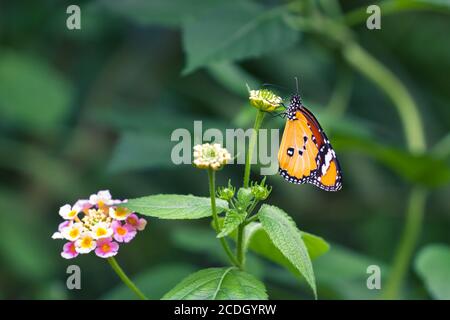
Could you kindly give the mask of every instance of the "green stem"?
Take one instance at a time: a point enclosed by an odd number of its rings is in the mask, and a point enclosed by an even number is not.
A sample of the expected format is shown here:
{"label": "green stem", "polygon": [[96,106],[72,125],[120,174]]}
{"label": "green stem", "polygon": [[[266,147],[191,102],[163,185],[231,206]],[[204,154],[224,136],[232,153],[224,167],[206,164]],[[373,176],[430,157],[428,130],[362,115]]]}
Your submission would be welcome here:
{"label": "green stem", "polygon": [[351,98],[353,77],[352,73],[348,70],[348,66],[337,69],[339,73],[336,86],[328,104],[327,111],[332,115],[338,117],[343,115],[348,107],[350,98]]}
{"label": "green stem", "polygon": [[[262,124],[265,114],[266,113],[258,109],[251,137],[250,138],[249,145],[248,149],[246,153],[244,174],[243,185],[245,188],[249,188],[251,166],[252,158],[254,149],[257,142],[258,134],[260,128]],[[237,235],[236,253],[237,259],[242,269],[245,267],[245,257],[243,240],[245,235],[245,222],[238,226]]]}
{"label": "green stem", "polygon": [[258,132],[260,128],[264,118],[265,114],[265,112],[258,110],[255,121],[251,137],[250,136],[249,147],[246,153],[245,162],[244,176],[243,185],[246,189],[249,186],[250,176],[251,163],[254,149],[257,141]]}
{"label": "green stem", "polygon": [[257,205],[259,201],[258,202],[255,198],[255,200],[253,200],[253,202],[250,206],[248,210],[248,216],[250,216]]}
{"label": "green stem", "polygon": [[423,189],[419,187],[414,187],[410,193],[406,217],[406,221],[402,237],[396,252],[392,268],[389,274],[387,285],[382,297],[386,299],[396,299],[399,297],[402,285],[410,263],[419,235],[420,235],[423,218],[425,212],[426,196],[427,192]]}
{"label": "green stem", "polygon": [[245,225],[243,222],[240,226],[239,224],[237,235],[237,245],[236,249],[237,253],[237,259],[242,270],[243,269],[245,268],[245,262],[244,245],[243,241],[245,233]]}
{"label": "green stem", "polygon": [[[429,2],[422,1],[408,0],[398,0],[394,1],[390,0],[386,0],[378,4],[383,17],[385,17],[391,14],[399,13],[407,11],[412,11],[427,10],[439,12],[448,12],[448,5],[443,3],[441,4]],[[353,26],[366,21],[369,16],[367,12],[367,6],[365,6],[354,10],[346,14],[343,19],[345,23],[349,26]]]}
{"label": "green stem", "polygon": [[258,213],[252,216],[248,219],[245,221],[245,225],[251,224],[250,223],[258,220]]}
{"label": "green stem", "polygon": [[[215,195],[215,171],[211,169],[208,169],[209,185],[209,189],[211,201],[211,207],[214,226],[216,230],[216,232],[220,232],[220,228],[218,216],[217,211]],[[228,257],[233,265],[240,267],[240,264],[236,258],[233,254],[227,243],[225,238],[223,238],[225,237],[219,238],[221,244]]]}
{"label": "green stem", "polygon": [[404,86],[393,73],[356,43],[344,46],[342,52],[348,63],[377,85],[391,99],[399,114],[403,127],[409,150],[416,153],[424,153],[426,148],[424,132],[418,108],[413,99]]}
{"label": "green stem", "polygon": [[111,257],[107,259],[112,268],[123,282],[142,300],[148,300],[148,299],[138,288],[125,273],[121,267],[119,265],[114,257]]}
{"label": "green stem", "polygon": [[[420,154],[426,151],[425,135],[419,112],[417,106],[407,90],[394,74],[366,52],[359,45],[353,44],[346,47],[343,51],[344,56],[352,66],[377,84],[393,102],[400,116],[402,123],[409,150],[414,153]],[[402,284],[407,274],[413,252],[421,232],[421,226],[425,209],[426,196],[426,192],[418,187],[415,187],[411,190],[409,204],[406,214],[405,226],[394,259],[391,273],[386,286],[386,290],[382,297],[389,299],[396,299],[399,297]]]}

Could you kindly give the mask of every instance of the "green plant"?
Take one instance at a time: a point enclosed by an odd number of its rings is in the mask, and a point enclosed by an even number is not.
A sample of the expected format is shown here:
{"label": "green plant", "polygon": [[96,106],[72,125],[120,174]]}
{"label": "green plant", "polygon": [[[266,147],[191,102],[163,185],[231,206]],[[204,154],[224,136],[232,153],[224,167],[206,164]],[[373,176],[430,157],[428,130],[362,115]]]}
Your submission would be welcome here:
{"label": "green plant", "polygon": [[[163,297],[163,299],[267,299],[267,294],[263,283],[251,274],[252,270],[246,268],[246,253],[250,250],[284,267],[299,277],[303,277],[312,290],[315,298],[317,298],[316,282],[310,257],[318,257],[328,250],[329,245],[321,238],[299,230],[291,217],[280,208],[263,203],[269,198],[272,188],[265,183],[266,179],[250,182],[250,169],[252,161],[252,151],[257,141],[258,133],[266,112],[275,110],[282,99],[273,95],[267,96],[268,91],[251,91],[250,101],[257,110],[254,126],[246,154],[242,187],[236,188],[229,180],[228,185],[216,190],[216,172],[224,167],[230,158],[228,152],[219,145],[202,144],[194,147],[194,166],[208,172],[209,198],[186,195],[154,195],[128,200],[126,207],[141,214],[162,219],[181,219],[185,220],[212,217],[212,226],[216,232],[216,236],[228,258],[231,267],[212,268],[199,271],[189,276]],[[230,244],[231,239],[235,243],[233,251]]]}
{"label": "green plant", "polygon": [[[229,232],[223,228],[230,192],[215,196],[220,232],[206,226],[211,218],[211,199],[207,196],[207,174],[168,161],[173,150],[168,138],[176,127],[192,131],[193,120],[203,119],[203,128],[250,128],[255,118],[254,110],[243,105],[248,95],[243,82],[255,88],[265,81],[289,87],[294,76],[299,77],[305,105],[313,111],[331,140],[341,162],[345,182],[343,192],[333,195],[287,184],[276,176],[266,178],[275,191],[246,217],[254,219],[262,203],[278,204],[295,218],[300,227],[315,230],[332,242],[330,251],[313,262],[320,299],[444,299],[449,297],[448,265],[448,200],[450,176],[450,96],[446,74],[450,73],[450,43],[444,30],[450,29],[450,2],[446,0],[294,0],[256,1],[184,0],[120,1],[99,0],[81,3],[83,30],[64,33],[65,2],[11,2],[0,6],[0,89],[1,172],[0,209],[7,214],[0,215],[0,299],[53,299],[136,298],[132,290],[120,283],[116,286],[109,265],[92,256],[81,258],[83,280],[93,284],[74,291],[64,290],[66,261],[60,258],[57,243],[48,239],[56,222],[54,212],[63,199],[75,199],[102,186],[128,198],[148,194],[168,193],[205,195],[203,202],[186,216],[198,221],[173,221],[151,219],[150,228],[117,257],[134,283],[150,299],[159,299],[182,279],[201,268],[231,265],[230,255],[237,261],[236,244],[239,229]],[[245,250],[245,271],[265,282],[271,299],[306,297],[290,273],[261,257],[267,258],[299,274],[290,261],[276,248],[259,221],[250,221],[241,237],[252,235]],[[225,176],[232,177],[235,190],[242,186],[240,166],[229,166],[214,175],[219,187],[226,184]],[[374,264],[380,266],[382,290],[366,289],[366,267]],[[381,30],[368,30],[365,26],[370,4],[381,8]],[[315,236],[301,232],[311,258],[315,259]],[[264,126],[281,129],[283,120],[265,115]],[[228,215],[228,229],[244,216],[239,210]],[[258,180],[254,165],[248,172],[248,182]],[[231,255],[220,247],[225,240]],[[162,201],[180,199],[163,196]],[[174,210],[165,217],[176,218]],[[220,240],[212,241],[221,232]]]}

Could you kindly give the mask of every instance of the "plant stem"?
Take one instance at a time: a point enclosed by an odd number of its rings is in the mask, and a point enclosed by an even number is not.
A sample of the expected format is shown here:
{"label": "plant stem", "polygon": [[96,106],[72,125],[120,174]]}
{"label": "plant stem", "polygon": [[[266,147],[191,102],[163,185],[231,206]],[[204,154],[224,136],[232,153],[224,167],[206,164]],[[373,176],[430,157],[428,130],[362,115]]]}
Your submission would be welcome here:
{"label": "plant stem", "polygon": [[403,127],[409,150],[416,153],[422,153],[426,150],[424,132],[418,108],[413,99],[407,90],[394,74],[356,43],[352,43],[344,47],[342,52],[348,63],[353,67],[375,83],[391,99],[399,114]]}
{"label": "plant stem", "polygon": [[[385,0],[378,4],[382,13],[383,17],[393,14],[408,11],[428,10],[432,11],[441,12],[448,10],[448,6],[442,2],[442,4],[435,3],[423,1],[405,0],[399,0],[395,1],[389,0]],[[349,26],[353,26],[362,23],[366,21],[368,16],[367,10],[367,6],[364,6],[351,11],[344,16],[343,21],[345,23]]]}
{"label": "plant stem", "polygon": [[[343,55],[352,66],[377,84],[393,102],[398,112],[403,125],[404,133],[407,143],[409,151],[418,154],[423,154],[426,150],[425,135],[420,115],[417,106],[407,90],[401,82],[392,72],[374,58],[356,43],[347,46],[343,50]],[[421,231],[421,226],[425,209],[426,197],[426,192],[417,186],[411,190],[404,229],[394,257],[391,274],[386,285],[386,291],[382,296],[388,299],[398,299],[402,285],[408,271],[412,255]]]}
{"label": "plant stem", "polygon": [[252,216],[248,219],[245,221],[245,225],[251,224],[250,223],[258,220],[258,213]]}
{"label": "plant stem", "polygon": [[112,268],[123,282],[142,300],[148,300],[148,299],[138,288],[125,273],[118,263],[114,257],[111,257],[107,259]]}
{"label": "plant stem", "polygon": [[254,149],[257,141],[258,132],[260,128],[264,118],[265,114],[266,113],[258,109],[257,114],[255,120],[253,129],[252,134],[250,138],[249,145],[246,155],[245,159],[245,163],[244,176],[243,185],[246,189],[249,186],[250,176],[251,163]]}
{"label": "plant stem", "polygon": [[426,198],[427,192],[422,188],[417,186],[412,189],[409,198],[404,230],[394,258],[393,266],[390,272],[386,288],[382,296],[384,299],[396,299],[399,297],[401,288],[411,260],[412,255],[416,246],[417,241],[420,234],[423,218],[425,211]]}
{"label": "plant stem", "polygon": [[338,75],[337,83],[328,104],[327,111],[332,115],[338,117],[342,116],[345,112],[349,104],[351,96],[353,84],[353,76],[348,67],[349,66],[340,66],[338,69],[339,74]]}
{"label": "plant stem", "polygon": [[[209,189],[211,201],[211,207],[214,226],[216,230],[216,232],[220,232],[220,228],[218,216],[217,211],[215,195],[215,171],[211,169],[208,169],[209,185]],[[233,254],[227,243],[225,238],[223,238],[225,237],[219,238],[221,244],[228,257],[233,265],[240,267],[240,264],[236,258]]]}
{"label": "plant stem", "polygon": [[245,268],[245,263],[244,244],[243,242],[245,230],[245,223],[242,223],[242,224],[238,226],[237,239],[237,244],[236,251],[237,259],[242,270]]}
{"label": "plant stem", "polygon": [[[246,153],[245,162],[244,176],[243,183],[244,188],[249,188],[251,166],[252,158],[254,149],[257,142],[258,137],[258,133],[263,121],[265,114],[266,113],[258,109],[253,128],[252,134],[250,138],[249,145],[248,149]],[[238,262],[242,270],[245,266],[245,259],[244,246],[243,242],[245,230],[245,222],[238,226],[237,235],[237,250],[236,254]]]}

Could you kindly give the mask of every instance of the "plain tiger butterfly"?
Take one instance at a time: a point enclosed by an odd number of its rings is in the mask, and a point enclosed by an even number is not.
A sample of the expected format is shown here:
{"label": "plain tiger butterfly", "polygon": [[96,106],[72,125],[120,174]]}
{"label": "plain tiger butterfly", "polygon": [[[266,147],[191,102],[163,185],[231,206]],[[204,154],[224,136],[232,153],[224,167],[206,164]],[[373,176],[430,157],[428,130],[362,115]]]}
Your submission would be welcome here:
{"label": "plain tiger butterfly", "polygon": [[339,191],[342,187],[342,179],[340,166],[335,153],[326,135],[314,115],[304,106],[298,93],[292,96],[290,103],[284,115],[287,119],[278,154],[279,172],[288,182],[299,184],[309,183],[327,191]]}

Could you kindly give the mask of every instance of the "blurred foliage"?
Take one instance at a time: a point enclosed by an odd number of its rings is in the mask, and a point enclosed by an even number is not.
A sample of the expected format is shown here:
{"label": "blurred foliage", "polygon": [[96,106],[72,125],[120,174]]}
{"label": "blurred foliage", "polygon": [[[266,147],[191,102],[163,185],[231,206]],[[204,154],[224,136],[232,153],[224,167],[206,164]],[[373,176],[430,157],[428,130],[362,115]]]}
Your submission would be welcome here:
{"label": "blurred foliage", "polygon": [[[366,7],[374,1],[275,1],[163,0],[78,1],[82,12],[82,30],[68,30],[65,26],[67,1],[4,1],[0,3],[0,299],[23,298],[46,299],[129,298],[106,263],[93,256],[65,262],[59,255],[61,245],[50,238],[59,221],[57,213],[60,206],[101,189],[110,189],[114,195],[129,198],[162,193],[207,196],[206,175],[188,165],[174,166],[170,160],[170,152],[176,143],[169,138],[175,128],[185,128],[193,132],[193,120],[203,120],[203,131],[209,128],[251,127],[254,115],[253,108],[248,107],[245,84],[255,87],[267,82],[288,88],[279,90],[285,98],[294,90],[294,76],[299,76],[301,95],[322,124],[335,148],[343,168],[344,190],[334,195],[311,187],[287,184],[278,176],[268,176],[268,183],[274,186],[270,201],[293,215],[299,226],[330,241],[331,250],[313,261],[319,297],[341,299],[376,298],[380,293],[366,289],[367,265],[380,265],[383,274],[382,293],[404,224],[404,215],[410,190],[419,184],[430,192],[425,209],[414,267],[406,266],[409,272],[401,292],[401,298],[448,298],[449,283],[448,272],[450,165],[450,92],[447,85],[450,68],[450,42],[445,31],[450,29],[450,8],[447,0],[377,1],[382,7],[382,30],[369,30],[365,27]],[[196,270],[222,265],[225,261],[205,219],[190,223],[152,219],[145,231],[117,259],[151,298],[159,298],[187,275]],[[358,69],[357,63],[339,49],[341,33],[329,38],[302,26],[296,14],[314,10],[351,28],[351,36],[343,41],[355,41],[388,70],[406,90],[417,107],[429,152],[417,153],[409,148],[402,117],[396,103],[405,101],[385,93],[386,87]],[[306,283],[299,287],[295,277],[251,253],[247,261],[254,278],[265,280],[270,299],[311,299]],[[66,267],[73,263],[81,265],[83,290],[69,292],[65,287]],[[218,184],[226,185],[226,176],[240,182],[242,166],[227,166],[225,174],[218,173]],[[263,126],[281,129],[284,120],[268,116]]]}
{"label": "blurred foliage", "polygon": [[442,299],[446,300],[450,299],[450,291],[448,285],[448,280],[450,277],[450,249],[447,245],[442,245],[432,244],[434,245],[429,245],[421,250],[415,260],[415,267],[416,271],[423,280],[427,288],[432,296],[437,299]]}

